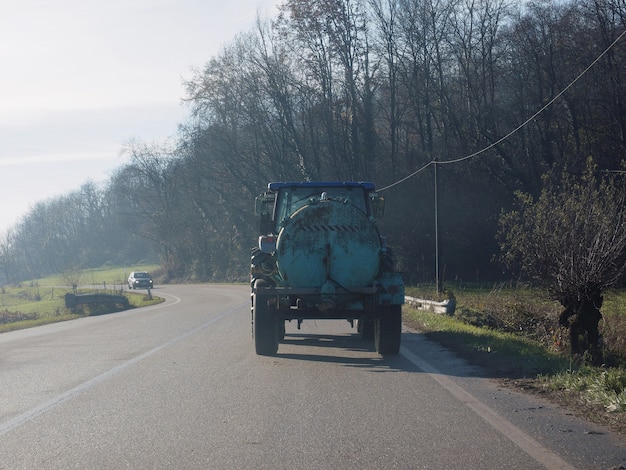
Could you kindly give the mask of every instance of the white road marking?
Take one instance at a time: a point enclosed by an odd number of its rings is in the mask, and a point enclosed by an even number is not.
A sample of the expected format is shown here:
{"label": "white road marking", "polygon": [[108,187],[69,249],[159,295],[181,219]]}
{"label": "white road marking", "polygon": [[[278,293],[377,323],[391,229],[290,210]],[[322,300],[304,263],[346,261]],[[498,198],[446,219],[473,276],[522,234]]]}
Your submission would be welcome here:
{"label": "white road marking", "polygon": [[432,378],[449,392],[493,427],[539,463],[550,469],[571,469],[575,468],[520,429],[504,418],[491,408],[481,402],[425,360],[419,357],[405,347],[401,347],[400,353]]}
{"label": "white road marking", "polygon": [[24,412],[5,422],[0,424],[0,437],[36,418],[38,416],[85,392],[124,370],[158,352],[182,340],[192,336],[233,313],[248,305],[248,302],[236,306],[189,331],[167,341],[125,362],[120,364],[97,376],[33,408]]}

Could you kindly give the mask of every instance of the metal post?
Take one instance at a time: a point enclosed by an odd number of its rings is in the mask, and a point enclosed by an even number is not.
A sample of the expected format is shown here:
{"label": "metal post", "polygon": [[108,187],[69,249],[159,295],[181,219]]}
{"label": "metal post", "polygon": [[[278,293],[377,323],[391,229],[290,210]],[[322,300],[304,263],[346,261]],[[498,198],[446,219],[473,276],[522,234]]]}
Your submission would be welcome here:
{"label": "metal post", "polygon": [[436,292],[438,295],[441,291],[439,268],[439,229],[438,206],[438,170],[437,157],[435,157],[433,161],[434,163],[434,211],[435,233],[435,264],[436,286]]}

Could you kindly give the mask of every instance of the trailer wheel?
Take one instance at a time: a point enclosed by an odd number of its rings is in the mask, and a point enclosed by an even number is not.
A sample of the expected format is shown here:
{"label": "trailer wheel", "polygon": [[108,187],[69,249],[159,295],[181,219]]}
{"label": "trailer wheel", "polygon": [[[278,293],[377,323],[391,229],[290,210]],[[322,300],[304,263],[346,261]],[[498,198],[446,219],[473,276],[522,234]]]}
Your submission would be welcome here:
{"label": "trailer wheel", "polygon": [[276,355],[278,348],[278,328],[277,321],[271,315],[271,311],[268,302],[268,297],[257,292],[268,284],[263,280],[257,280],[255,283],[256,292],[253,296],[253,325],[255,348],[256,354],[260,355],[269,356]]}
{"label": "trailer wheel", "polygon": [[399,353],[401,340],[402,320],[402,305],[390,305],[382,308],[380,316],[374,322],[374,334],[375,348],[377,352],[382,355],[395,355]]}
{"label": "trailer wheel", "polygon": [[357,331],[360,335],[361,339],[366,341],[370,341],[374,339],[374,322],[369,319],[357,319]]}

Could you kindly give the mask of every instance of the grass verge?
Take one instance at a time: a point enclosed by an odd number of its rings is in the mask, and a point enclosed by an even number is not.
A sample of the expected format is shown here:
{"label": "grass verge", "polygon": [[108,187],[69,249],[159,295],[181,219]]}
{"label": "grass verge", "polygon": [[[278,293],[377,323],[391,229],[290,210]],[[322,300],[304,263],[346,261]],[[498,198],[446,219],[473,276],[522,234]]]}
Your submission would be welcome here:
{"label": "grass verge", "polygon": [[[442,315],[405,306],[403,310],[403,322],[444,346],[483,370],[485,375],[499,380],[506,385],[542,396],[591,421],[607,426],[626,437],[626,372],[623,355],[616,352],[614,341],[604,346],[616,366],[591,367],[585,358],[573,358],[568,354],[567,345],[562,343],[564,332],[558,330],[556,319],[559,312],[558,306],[546,301],[540,293],[530,290],[507,289],[489,290],[471,289],[456,294],[457,308],[454,316]],[[619,310],[602,310],[605,317],[603,328],[605,338],[624,338],[626,330],[616,326],[626,325],[624,321],[616,321],[622,314]],[[609,293],[610,304],[623,306],[624,292]],[[429,298],[427,294],[408,289],[408,294],[419,298]]]}
{"label": "grass verge", "polygon": [[86,316],[82,314],[67,313],[55,315],[28,315],[18,314],[17,316],[12,312],[4,311],[6,312],[0,312],[0,333],[39,326],[47,324],[71,320]]}
{"label": "grass verge", "polygon": [[[99,315],[117,312],[128,308],[113,304],[99,304],[85,305],[70,309],[66,308],[64,298],[66,293],[74,293],[73,289],[66,287],[60,287],[56,276],[14,286],[0,286],[0,333],[9,331],[76,319],[81,317]],[[131,309],[160,303],[164,300],[156,296],[149,297],[144,292],[125,292],[122,286],[109,280],[119,275],[117,270],[108,273],[102,271],[99,277],[93,276],[92,279],[99,279],[94,285],[109,285],[108,289],[99,288],[79,289],[77,293],[90,293],[95,291],[116,294],[123,294],[128,298]]]}
{"label": "grass verge", "polygon": [[405,324],[424,333],[427,337],[454,351],[471,363],[480,366],[489,376],[498,377],[519,378],[554,373],[566,368],[569,363],[561,354],[547,350],[542,346],[529,339],[517,336],[511,333],[503,332],[486,327],[480,327],[468,324],[453,317],[405,307],[403,312]]}

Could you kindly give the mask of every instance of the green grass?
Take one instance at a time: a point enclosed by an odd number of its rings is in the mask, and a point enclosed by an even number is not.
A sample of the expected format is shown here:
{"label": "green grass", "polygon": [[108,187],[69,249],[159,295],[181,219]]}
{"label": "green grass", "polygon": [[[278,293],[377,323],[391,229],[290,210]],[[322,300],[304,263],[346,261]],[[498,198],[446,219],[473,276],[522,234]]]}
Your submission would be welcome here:
{"label": "green grass", "polygon": [[126,285],[128,277],[131,271],[146,271],[153,273],[159,269],[159,265],[153,264],[148,265],[140,265],[129,267],[105,267],[88,269],[82,270],[75,275],[72,273],[60,274],[22,283],[30,285],[37,284],[41,286],[69,286],[68,277],[79,277],[79,285],[105,285],[110,287],[118,285]]}
{"label": "green grass", "polygon": [[490,328],[471,325],[447,315],[430,313],[409,307],[404,307],[404,322],[423,332],[431,339],[454,351],[472,363],[481,367],[488,374],[495,377],[526,377],[555,372],[565,369],[569,363],[563,355],[545,348],[541,345],[527,338],[517,336],[511,333],[503,332]]}
{"label": "green grass", "polygon": [[24,286],[23,285],[11,287],[4,286],[0,288],[0,310],[6,310],[28,314],[36,314],[40,315],[56,313],[56,310],[63,301],[63,296],[71,289],[60,287],[41,287],[36,284],[32,285]]}
{"label": "green grass", "polygon": [[65,314],[53,315],[42,315],[34,318],[10,322],[11,323],[0,324],[0,333],[39,326],[52,323],[72,320],[86,316],[87,315],[82,314],[63,313]]}

